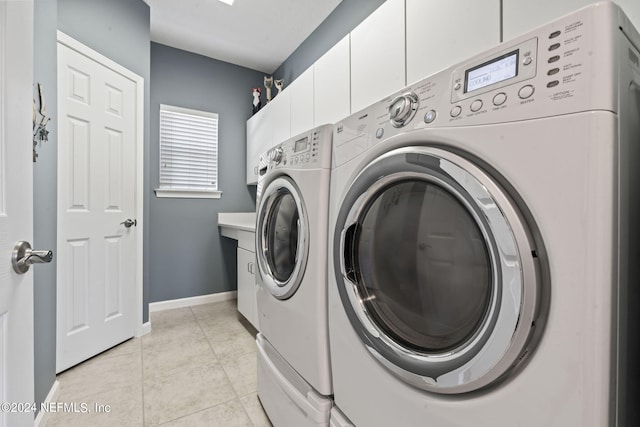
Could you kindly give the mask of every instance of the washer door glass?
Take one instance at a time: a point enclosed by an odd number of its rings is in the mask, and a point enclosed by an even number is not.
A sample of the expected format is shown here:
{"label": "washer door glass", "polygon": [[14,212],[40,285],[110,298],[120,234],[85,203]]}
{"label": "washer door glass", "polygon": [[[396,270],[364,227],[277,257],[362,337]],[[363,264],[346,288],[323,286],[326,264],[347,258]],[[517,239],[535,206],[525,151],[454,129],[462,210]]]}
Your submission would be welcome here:
{"label": "washer door glass", "polygon": [[274,200],[271,208],[269,212],[265,228],[266,246],[267,261],[274,278],[281,282],[285,282],[289,280],[295,268],[298,250],[298,238],[300,217],[295,201],[292,195],[288,190],[283,188],[278,191],[274,196]]}
{"label": "washer door glass", "polygon": [[517,195],[504,190],[504,186],[484,169],[458,154],[432,147],[407,147],[390,151],[364,167],[349,187],[339,207],[332,237],[334,273],[340,298],[351,325],[374,358],[406,382],[423,389],[446,394],[464,393],[485,387],[504,377],[523,361],[538,338],[545,317],[540,307],[548,294],[540,266],[546,270],[546,263],[541,263],[539,255],[545,253],[542,243],[535,240],[525,207],[515,203]]}
{"label": "washer door glass", "polygon": [[308,254],[308,228],[304,204],[297,187],[293,181],[287,177],[283,176],[273,180],[260,195],[258,204],[256,234],[256,247],[260,281],[271,294],[280,299],[285,299],[289,297],[297,290],[305,271]]}
{"label": "washer door glass", "polygon": [[448,191],[436,184],[426,181],[408,180],[393,183],[376,194],[361,214],[358,229],[355,268],[359,271],[358,291],[365,302],[365,309],[379,326],[392,338],[410,348],[429,353],[443,352],[458,347],[474,335],[487,314],[492,294],[491,270],[488,249],[479,226],[465,206]]}

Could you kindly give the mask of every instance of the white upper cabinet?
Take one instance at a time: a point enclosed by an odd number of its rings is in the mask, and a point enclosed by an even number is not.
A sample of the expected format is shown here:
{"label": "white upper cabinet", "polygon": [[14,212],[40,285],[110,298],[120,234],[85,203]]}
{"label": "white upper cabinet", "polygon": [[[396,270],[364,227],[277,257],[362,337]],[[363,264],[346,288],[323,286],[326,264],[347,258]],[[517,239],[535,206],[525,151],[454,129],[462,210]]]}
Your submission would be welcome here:
{"label": "white upper cabinet", "polygon": [[357,27],[351,33],[351,113],[360,110],[402,88],[406,85],[405,60],[405,0],[387,0]]}
{"label": "white upper cabinet", "polygon": [[247,153],[246,162],[247,168],[246,172],[247,178],[247,184],[257,184],[258,176],[258,164],[259,156],[273,146],[273,125],[271,104],[268,104],[248,120],[246,125],[247,129]]}
{"label": "white upper cabinet", "polygon": [[291,101],[290,90],[284,90],[276,96],[257,113],[247,121],[247,184],[257,184],[258,176],[258,166],[259,156],[277,144],[286,140],[291,137]]}
{"label": "white upper cabinet", "polygon": [[270,103],[269,107],[271,108],[273,136],[272,146],[276,145],[290,138],[291,136],[291,101],[290,90],[284,89],[281,93],[276,96]]}
{"label": "white upper cabinet", "polygon": [[291,117],[290,130],[291,137],[311,129],[314,127],[314,67],[310,67],[295,80],[287,90],[290,92]]}
{"label": "white upper cabinet", "polygon": [[314,127],[329,123],[334,123],[350,115],[350,37],[347,35],[314,63]]}
{"label": "white upper cabinet", "polygon": [[[465,60],[485,50],[493,47],[500,42],[500,0],[457,0],[453,1],[431,0],[406,0],[406,39],[407,83],[411,84],[443,69]],[[535,1],[529,2],[538,7]]]}

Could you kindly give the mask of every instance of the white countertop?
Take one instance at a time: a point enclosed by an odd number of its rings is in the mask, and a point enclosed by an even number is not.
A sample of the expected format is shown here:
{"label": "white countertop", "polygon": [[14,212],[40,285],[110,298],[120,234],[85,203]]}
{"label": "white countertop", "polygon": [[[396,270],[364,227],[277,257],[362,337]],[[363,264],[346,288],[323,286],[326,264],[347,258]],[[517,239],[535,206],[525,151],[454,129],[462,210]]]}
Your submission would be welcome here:
{"label": "white countertop", "polygon": [[256,212],[237,212],[235,213],[218,213],[218,226],[221,227],[231,228],[251,232],[255,232]]}

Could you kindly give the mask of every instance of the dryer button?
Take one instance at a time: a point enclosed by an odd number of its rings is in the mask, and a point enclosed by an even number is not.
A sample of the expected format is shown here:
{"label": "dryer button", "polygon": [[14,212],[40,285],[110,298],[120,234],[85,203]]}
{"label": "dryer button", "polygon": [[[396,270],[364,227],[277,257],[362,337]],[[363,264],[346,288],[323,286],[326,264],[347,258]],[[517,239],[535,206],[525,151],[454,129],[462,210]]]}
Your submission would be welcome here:
{"label": "dryer button", "polygon": [[452,108],[450,112],[451,117],[457,117],[461,114],[462,110],[462,108],[461,107],[457,105]]}
{"label": "dryer button", "polygon": [[534,92],[534,87],[531,85],[525,85],[519,90],[518,95],[521,99],[526,99],[532,96]]}
{"label": "dryer button", "polygon": [[424,122],[428,124],[432,123],[435,120],[436,116],[437,115],[435,110],[431,110],[427,112],[424,117]]}
{"label": "dryer button", "polygon": [[376,138],[379,139],[384,135],[384,128],[378,128],[376,132]]}
{"label": "dryer button", "polygon": [[501,92],[497,94],[496,94],[493,99],[493,103],[495,106],[499,106],[502,105],[506,101],[507,97],[505,93]]}
{"label": "dryer button", "polygon": [[478,100],[480,99],[473,101],[470,107],[470,108],[472,112],[476,112],[480,110],[482,108],[483,104],[482,100]]}
{"label": "dryer button", "polygon": [[548,49],[550,51],[556,50],[557,49],[561,47],[560,43],[555,43],[551,45],[550,45]]}

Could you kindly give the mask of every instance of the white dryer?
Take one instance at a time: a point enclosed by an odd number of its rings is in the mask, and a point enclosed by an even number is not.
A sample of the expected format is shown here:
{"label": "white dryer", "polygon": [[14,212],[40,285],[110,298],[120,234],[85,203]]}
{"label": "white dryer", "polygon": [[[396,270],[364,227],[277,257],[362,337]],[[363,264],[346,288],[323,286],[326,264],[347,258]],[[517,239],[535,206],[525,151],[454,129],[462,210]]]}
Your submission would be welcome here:
{"label": "white dryer", "polygon": [[640,37],[619,8],[610,2],[587,7],[434,75],[335,124],[329,231],[329,312],[331,357],[335,403],[356,426],[609,426],[633,425],[638,419],[638,291],[640,258],[640,85]]}
{"label": "white dryer", "polygon": [[330,178],[332,125],[325,125],[285,141],[261,156],[257,194],[256,247],[258,274],[257,306],[260,330],[263,337],[257,340],[259,349],[258,394],[268,415],[277,426],[277,419],[290,420],[296,419],[288,410],[310,414],[309,425],[327,425],[330,415],[332,390],[328,338],[327,299],[327,247],[328,199]]}

